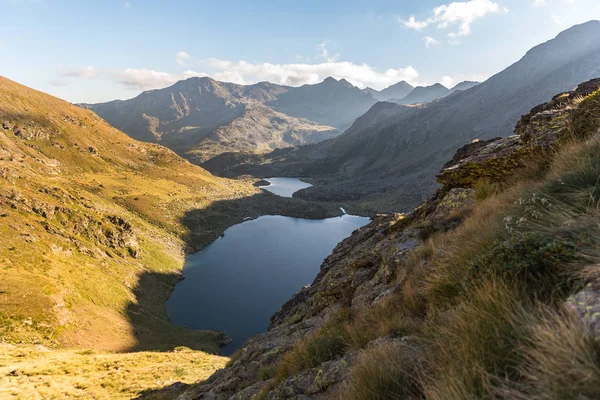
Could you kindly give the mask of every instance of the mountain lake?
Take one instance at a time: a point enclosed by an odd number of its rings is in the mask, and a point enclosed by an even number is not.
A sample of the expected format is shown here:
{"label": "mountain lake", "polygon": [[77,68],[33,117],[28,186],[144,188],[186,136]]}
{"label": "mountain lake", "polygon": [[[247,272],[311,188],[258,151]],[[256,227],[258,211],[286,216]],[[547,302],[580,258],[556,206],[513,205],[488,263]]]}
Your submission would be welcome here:
{"label": "mountain lake", "polygon": [[[369,218],[345,214],[340,217],[317,220],[300,219],[281,216],[264,216],[228,228],[224,235],[199,252],[187,257],[183,270],[184,279],[178,283],[166,305],[172,323],[192,329],[212,329],[226,333],[233,341],[221,350],[227,356],[243,345],[250,336],[265,332],[269,324],[269,318],[296,292],[313,281],[319,271],[322,262],[342,240],[351,235],[354,230],[369,223]],[[294,192],[311,185],[294,178],[271,178],[271,185],[262,188],[285,197],[291,197]]]}

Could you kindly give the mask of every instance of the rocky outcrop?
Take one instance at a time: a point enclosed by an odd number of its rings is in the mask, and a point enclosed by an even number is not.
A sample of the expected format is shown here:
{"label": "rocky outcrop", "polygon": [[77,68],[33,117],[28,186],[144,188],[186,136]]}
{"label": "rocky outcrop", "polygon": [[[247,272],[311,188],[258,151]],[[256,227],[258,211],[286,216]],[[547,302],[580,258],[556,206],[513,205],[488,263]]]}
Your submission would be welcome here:
{"label": "rocky outcrop", "polygon": [[497,183],[506,181],[518,171],[543,156],[544,152],[550,151],[559,141],[571,139],[572,133],[571,127],[567,122],[576,109],[572,106],[577,99],[591,94],[600,89],[600,79],[594,79],[580,85],[573,91],[557,95],[549,102],[538,106],[522,117],[515,129],[515,135],[504,138],[498,138],[485,141],[476,141],[459,149],[455,156],[444,168],[438,177],[438,181],[446,191],[453,187],[472,187],[478,182],[485,180]]}

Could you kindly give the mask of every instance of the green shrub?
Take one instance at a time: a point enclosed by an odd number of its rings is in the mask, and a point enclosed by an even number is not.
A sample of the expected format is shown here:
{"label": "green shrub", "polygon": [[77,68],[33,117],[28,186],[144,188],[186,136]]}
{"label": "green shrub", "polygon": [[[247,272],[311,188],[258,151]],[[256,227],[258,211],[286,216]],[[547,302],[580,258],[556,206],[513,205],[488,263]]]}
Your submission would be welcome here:
{"label": "green shrub", "polygon": [[274,377],[276,374],[277,370],[277,366],[276,365],[272,365],[264,366],[266,365],[261,365],[259,373],[260,375],[261,380],[265,381],[270,379]]}
{"label": "green shrub", "polygon": [[515,279],[525,283],[526,287],[539,294],[551,295],[557,290],[562,291],[566,289],[565,269],[564,265],[574,261],[576,248],[571,244],[559,238],[546,236],[536,233],[517,233],[507,240],[496,241],[490,249],[470,263],[471,273],[475,276],[483,276],[496,275],[511,281]]}

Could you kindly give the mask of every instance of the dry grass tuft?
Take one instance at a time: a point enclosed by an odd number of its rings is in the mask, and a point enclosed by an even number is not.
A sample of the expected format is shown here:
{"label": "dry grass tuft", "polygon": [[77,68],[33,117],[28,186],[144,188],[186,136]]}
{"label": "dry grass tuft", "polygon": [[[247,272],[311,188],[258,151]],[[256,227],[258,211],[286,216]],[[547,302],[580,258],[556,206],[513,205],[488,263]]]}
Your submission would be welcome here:
{"label": "dry grass tuft", "polygon": [[425,398],[420,385],[420,366],[415,364],[416,358],[413,351],[409,346],[396,342],[386,342],[372,347],[364,351],[359,357],[358,361],[354,364],[352,378],[348,388],[342,398],[352,400],[376,400],[399,399],[413,400]]}

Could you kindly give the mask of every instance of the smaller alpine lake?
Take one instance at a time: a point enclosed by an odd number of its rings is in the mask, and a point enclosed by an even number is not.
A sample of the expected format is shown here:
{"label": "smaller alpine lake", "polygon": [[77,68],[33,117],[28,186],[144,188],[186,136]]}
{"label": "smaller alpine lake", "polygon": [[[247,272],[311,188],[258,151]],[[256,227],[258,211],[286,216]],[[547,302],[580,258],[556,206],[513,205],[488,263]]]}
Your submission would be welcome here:
{"label": "smaller alpine lake", "polygon": [[[279,216],[265,216],[233,226],[226,230],[224,235],[201,251],[188,257],[183,270],[184,279],[178,283],[166,305],[172,323],[192,329],[213,329],[223,332],[232,338],[233,342],[221,350],[226,356],[242,346],[249,337],[265,332],[269,324],[269,318],[296,292],[314,280],[324,259],[330,254],[337,244],[350,235],[356,229],[369,223],[371,219],[346,214],[340,217],[317,220],[302,219]],[[288,178],[273,178],[272,186],[287,187],[285,194],[290,193],[290,185],[309,187],[306,183]],[[285,183],[277,180],[285,179]]]}
{"label": "smaller alpine lake", "polygon": [[271,192],[277,195],[284,197],[292,197],[294,193],[298,191],[312,186],[312,185],[301,180],[296,178],[270,178],[264,180],[271,184],[267,186],[259,186],[263,189]]}

